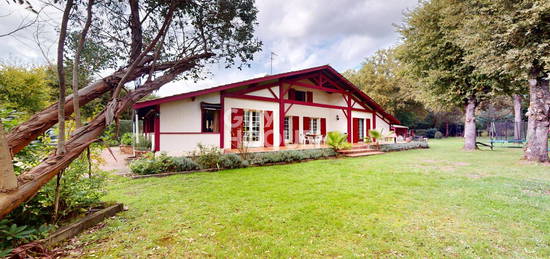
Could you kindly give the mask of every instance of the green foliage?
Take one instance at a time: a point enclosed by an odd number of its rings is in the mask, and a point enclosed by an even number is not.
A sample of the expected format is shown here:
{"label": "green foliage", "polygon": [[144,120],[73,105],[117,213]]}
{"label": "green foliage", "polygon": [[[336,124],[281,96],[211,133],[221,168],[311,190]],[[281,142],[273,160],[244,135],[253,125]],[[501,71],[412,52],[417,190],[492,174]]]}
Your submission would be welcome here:
{"label": "green foliage", "polygon": [[550,39],[550,1],[544,0],[522,0],[518,1],[506,0],[493,1],[485,0],[473,0],[460,3],[466,11],[461,14],[465,24],[460,30],[461,37],[458,42],[462,47],[468,50],[465,54],[465,60],[476,67],[476,69],[484,73],[497,73],[510,76],[514,79],[520,79],[519,87],[525,88],[527,76],[534,68],[535,76],[542,76],[550,72],[550,49],[549,45]]}
{"label": "green foliage", "polygon": [[46,225],[42,225],[36,228],[25,225],[19,226],[16,224],[12,223],[7,219],[2,219],[0,222],[0,257],[6,257],[10,253],[13,248],[24,243],[30,242],[36,240],[43,238],[47,232],[52,228]]}
{"label": "green foliage", "polygon": [[[151,139],[144,136],[145,135],[140,135],[138,136],[138,140],[135,144],[134,142],[134,147],[136,150],[143,151],[150,151],[152,147],[152,143]],[[135,139],[132,140],[135,141]]]}
{"label": "green foliage", "polygon": [[328,132],[326,141],[327,145],[328,145],[335,150],[346,149],[347,149],[351,148],[351,144],[347,142],[347,135],[344,134],[338,131],[330,131],[332,132]]}
{"label": "green foliage", "polygon": [[43,109],[52,103],[53,87],[52,85],[53,81],[48,74],[48,68],[44,67],[32,68],[33,69],[11,66],[6,66],[0,65],[0,109],[13,110],[23,113],[27,117]]}
{"label": "green foliage", "polygon": [[382,136],[381,132],[377,130],[369,130],[369,136],[374,139],[380,139]]}
{"label": "green foliage", "polygon": [[402,143],[382,144],[380,146],[380,150],[384,152],[399,151],[413,149],[425,148],[429,148],[429,146],[428,142],[422,141],[414,141],[412,142]]}
{"label": "green foliage", "polygon": [[194,161],[203,169],[220,168],[220,161],[223,154],[222,150],[214,146],[210,146],[199,143],[196,151],[192,152],[191,156]]}
{"label": "green foliage", "polygon": [[242,160],[240,156],[236,154],[225,154],[220,157],[220,159],[219,164],[221,168],[226,168],[230,169],[237,168],[246,167],[249,163],[243,160]]}
{"label": "green foliage", "polygon": [[[388,112],[395,115],[401,121],[403,125],[413,126],[415,120],[419,120],[426,116],[427,112],[421,103],[417,101],[418,90],[415,85],[415,81],[408,76],[403,65],[396,57],[396,50],[391,48],[377,51],[375,54],[365,60],[359,70],[349,70],[344,72],[344,76],[357,86],[364,92],[371,97]],[[413,118],[409,119],[405,116],[412,116]]]}
{"label": "green foliage", "polygon": [[468,51],[458,44],[464,36],[460,31],[464,26],[464,22],[468,20],[464,18],[465,8],[460,1],[448,0],[435,0],[421,3],[418,8],[407,14],[405,24],[399,30],[404,40],[397,53],[399,59],[404,63],[407,73],[417,81],[419,97],[426,105],[434,109],[443,110],[465,104],[470,96],[478,102],[492,97],[499,94],[512,92],[513,87],[508,77],[492,73],[483,73],[464,60]]}
{"label": "green foliage", "polygon": [[[60,219],[68,218],[73,215],[85,212],[88,208],[99,204],[101,199],[105,194],[104,188],[106,183],[106,173],[99,170],[98,162],[92,162],[92,178],[88,177],[88,162],[84,154],[72,162],[68,168],[64,171],[61,181],[59,216]],[[7,218],[19,225],[24,225],[37,226],[50,221],[51,213],[53,210],[55,195],[55,179],[45,185],[31,200],[23,204],[10,213]],[[92,147],[92,157],[97,157],[101,147]]]}
{"label": "green foliage", "polygon": [[440,139],[443,138],[443,133],[439,131],[436,131],[434,135],[435,140],[436,139]]}
{"label": "green foliage", "polygon": [[191,159],[187,157],[175,157],[174,160],[175,161],[177,165],[178,171],[188,171],[200,169],[200,166],[195,162]]}
{"label": "green foliage", "polygon": [[153,174],[178,171],[182,166],[189,166],[183,160],[174,158],[169,156],[165,153],[161,153],[160,155],[152,157],[146,156],[140,159],[132,161],[129,166],[132,172],[140,175]]}
{"label": "green foliage", "polygon": [[133,141],[134,143],[134,138],[132,133],[128,132],[122,135],[120,142],[123,145],[132,145]]}
{"label": "green foliage", "polygon": [[308,149],[306,150],[285,150],[281,151],[267,152],[255,154],[254,158],[252,159],[251,164],[262,165],[272,163],[289,162],[300,161],[308,159],[315,159],[331,157],[337,155],[333,149]]}

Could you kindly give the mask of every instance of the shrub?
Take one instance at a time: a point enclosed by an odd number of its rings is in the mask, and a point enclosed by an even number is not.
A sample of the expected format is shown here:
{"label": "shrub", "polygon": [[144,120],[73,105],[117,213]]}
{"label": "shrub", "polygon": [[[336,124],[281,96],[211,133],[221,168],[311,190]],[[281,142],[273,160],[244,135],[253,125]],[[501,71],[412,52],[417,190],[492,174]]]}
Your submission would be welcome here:
{"label": "shrub", "polygon": [[191,159],[186,157],[178,157],[174,158],[175,163],[176,162],[178,171],[187,171],[196,170],[200,168],[200,166],[195,162]]}
{"label": "shrub", "polygon": [[237,168],[245,167],[244,159],[243,161],[240,156],[236,154],[225,154],[220,157],[219,164],[221,168],[226,168],[230,169]]}
{"label": "shrub", "polygon": [[134,161],[130,163],[130,168],[132,172],[138,174],[142,175],[149,174],[155,174],[168,172],[180,170],[179,169],[181,165],[177,162],[175,158],[167,156],[166,153],[161,153],[159,156],[151,158],[151,157],[147,155],[140,159]]}
{"label": "shrub", "polygon": [[122,135],[120,143],[123,145],[132,145],[133,141],[133,134],[127,132]]}
{"label": "shrub", "polygon": [[438,130],[435,128],[429,128],[431,129],[427,129],[425,133],[425,137],[430,138],[434,138],[436,133]]}
{"label": "shrub", "polygon": [[332,132],[328,132],[326,143],[332,148],[336,150],[344,149],[348,149],[351,148],[351,144],[347,142],[347,135],[344,134],[338,131],[330,131]]}
{"label": "shrub", "polygon": [[335,156],[336,152],[332,149],[312,149],[308,150],[289,150],[259,153],[251,160],[251,164],[262,165],[272,163],[288,162],[299,161],[309,159],[316,159],[320,158],[325,157]]}
{"label": "shrub", "polygon": [[439,131],[438,131],[434,134],[434,138],[438,139],[442,139],[443,137],[443,133]]}
{"label": "shrub", "polygon": [[142,135],[139,135],[138,138],[137,142],[132,138],[133,143],[134,141],[134,147],[136,150],[143,151],[150,151],[152,146],[152,141],[148,138]]}
{"label": "shrub", "polygon": [[427,142],[423,141],[412,141],[414,142],[403,143],[383,144],[380,146],[380,150],[386,152],[404,150],[422,148],[429,148],[429,146]]}
{"label": "shrub", "polygon": [[199,143],[197,146],[199,150],[192,152],[192,158],[202,169],[219,168],[220,159],[223,154],[221,150],[215,146],[211,146],[203,145]]}

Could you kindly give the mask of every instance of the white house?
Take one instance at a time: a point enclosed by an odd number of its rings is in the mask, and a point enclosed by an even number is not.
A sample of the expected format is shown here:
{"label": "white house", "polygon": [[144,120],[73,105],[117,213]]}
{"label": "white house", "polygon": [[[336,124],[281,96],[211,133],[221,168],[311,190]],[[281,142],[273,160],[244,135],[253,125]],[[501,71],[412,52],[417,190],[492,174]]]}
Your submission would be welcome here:
{"label": "white house", "polygon": [[194,150],[198,143],[215,146],[225,149],[235,149],[242,145],[253,147],[266,147],[276,149],[280,147],[323,143],[324,139],[328,131],[339,131],[348,134],[348,142],[361,143],[370,129],[375,129],[387,132],[400,121],[383,110],[377,103],[328,65],[278,74],[152,100],[140,102],[134,105],[138,119],[143,121],[142,132],[153,136],[153,147],[155,151],[164,151],[174,155]]}

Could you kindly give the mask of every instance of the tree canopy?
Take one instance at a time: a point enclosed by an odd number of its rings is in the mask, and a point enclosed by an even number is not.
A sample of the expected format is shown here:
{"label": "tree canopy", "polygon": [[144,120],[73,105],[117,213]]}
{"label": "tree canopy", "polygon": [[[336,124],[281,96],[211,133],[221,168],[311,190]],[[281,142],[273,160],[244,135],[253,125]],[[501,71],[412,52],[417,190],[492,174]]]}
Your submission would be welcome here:
{"label": "tree canopy", "polygon": [[48,67],[27,68],[21,67],[2,65],[0,68],[0,109],[13,110],[24,113],[28,116],[45,108],[53,102],[55,79]]}
{"label": "tree canopy", "polygon": [[404,72],[402,64],[395,56],[396,49],[389,48],[377,51],[375,54],[365,59],[359,70],[349,70],[344,72],[344,76],[375,100],[388,112],[394,114],[404,125],[413,126],[424,117],[427,113],[422,104],[418,101],[418,90],[413,86],[414,82]]}

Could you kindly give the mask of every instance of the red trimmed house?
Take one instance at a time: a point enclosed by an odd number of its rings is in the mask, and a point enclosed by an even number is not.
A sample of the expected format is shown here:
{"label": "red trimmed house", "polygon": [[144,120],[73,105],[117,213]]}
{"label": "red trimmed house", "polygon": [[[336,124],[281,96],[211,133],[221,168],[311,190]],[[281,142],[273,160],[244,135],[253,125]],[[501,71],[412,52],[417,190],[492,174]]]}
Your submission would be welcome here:
{"label": "red trimmed house", "polygon": [[362,142],[369,129],[375,129],[386,132],[400,121],[386,112],[377,103],[328,65],[263,77],[138,103],[134,105],[137,119],[143,121],[141,131],[153,137],[154,150],[177,154],[194,150],[198,143],[217,146],[223,149],[234,149],[243,144],[252,147],[279,147],[283,146],[300,148],[306,145],[323,143],[327,132],[338,131],[348,134],[348,141],[355,143]]}

